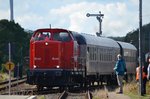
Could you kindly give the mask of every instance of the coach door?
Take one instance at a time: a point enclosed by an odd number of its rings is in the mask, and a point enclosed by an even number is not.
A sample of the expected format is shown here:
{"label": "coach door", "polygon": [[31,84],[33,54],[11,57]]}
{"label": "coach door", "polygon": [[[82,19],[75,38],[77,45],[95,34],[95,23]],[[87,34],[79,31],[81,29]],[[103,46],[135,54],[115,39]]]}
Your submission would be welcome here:
{"label": "coach door", "polygon": [[60,36],[62,43],[62,63],[66,69],[69,69],[71,65],[71,60],[73,56],[73,42],[69,34],[70,33],[64,32],[60,32],[59,36]]}

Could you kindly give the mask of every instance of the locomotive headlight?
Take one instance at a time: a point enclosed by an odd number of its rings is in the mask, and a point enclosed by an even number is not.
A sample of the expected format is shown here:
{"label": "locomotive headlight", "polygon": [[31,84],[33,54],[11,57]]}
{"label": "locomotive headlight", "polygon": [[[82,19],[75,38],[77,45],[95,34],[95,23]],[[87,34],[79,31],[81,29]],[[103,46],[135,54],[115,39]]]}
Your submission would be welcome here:
{"label": "locomotive headlight", "polygon": [[48,42],[45,42],[46,47],[48,44]]}
{"label": "locomotive headlight", "polygon": [[35,64],[33,67],[34,69],[38,67],[36,66]]}
{"label": "locomotive headlight", "polygon": [[58,66],[57,64],[56,68],[60,68],[59,64]]}

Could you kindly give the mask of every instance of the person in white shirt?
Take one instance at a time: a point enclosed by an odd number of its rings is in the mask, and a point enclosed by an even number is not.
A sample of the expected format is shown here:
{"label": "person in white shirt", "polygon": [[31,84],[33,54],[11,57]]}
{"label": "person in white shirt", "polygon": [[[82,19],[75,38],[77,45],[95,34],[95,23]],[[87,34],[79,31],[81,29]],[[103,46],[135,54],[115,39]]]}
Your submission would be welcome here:
{"label": "person in white shirt", "polygon": [[150,80],[150,55],[148,58],[148,62],[147,73],[147,79]]}

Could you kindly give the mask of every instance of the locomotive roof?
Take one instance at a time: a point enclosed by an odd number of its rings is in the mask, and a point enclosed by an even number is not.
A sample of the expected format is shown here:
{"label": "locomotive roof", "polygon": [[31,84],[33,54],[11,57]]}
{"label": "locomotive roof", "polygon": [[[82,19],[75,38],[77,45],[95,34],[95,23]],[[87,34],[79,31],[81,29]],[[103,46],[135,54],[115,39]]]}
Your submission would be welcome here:
{"label": "locomotive roof", "polygon": [[119,48],[119,46],[116,41],[109,38],[102,37],[98,37],[93,35],[87,34],[82,33],[80,34],[73,33],[73,36],[77,39],[79,39],[76,41],[82,41],[82,44],[93,45],[102,46],[111,47],[115,47]]}
{"label": "locomotive roof", "polygon": [[128,49],[137,50],[136,47],[129,43],[118,41],[117,41],[122,47],[124,49]]}

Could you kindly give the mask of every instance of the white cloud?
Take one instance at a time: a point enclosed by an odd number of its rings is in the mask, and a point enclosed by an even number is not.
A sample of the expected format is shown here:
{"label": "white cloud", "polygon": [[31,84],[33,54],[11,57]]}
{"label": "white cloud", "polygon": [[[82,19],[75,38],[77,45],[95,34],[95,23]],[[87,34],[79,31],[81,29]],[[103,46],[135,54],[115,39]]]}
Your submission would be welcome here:
{"label": "white cloud", "polygon": [[0,10],[0,19],[9,19],[9,15],[10,17],[9,12],[10,14],[9,10]]}
{"label": "white cloud", "polygon": [[150,0],[143,0],[143,7],[142,5],[143,11],[142,10],[143,16],[142,15],[143,20],[143,24],[146,24],[150,22],[150,11],[149,10],[150,8],[149,3],[150,5]]}
{"label": "white cloud", "polygon": [[[86,17],[84,13],[79,12],[75,12],[77,13],[72,13],[74,14],[70,15],[69,19],[70,17],[70,24],[69,29],[72,30],[77,31],[78,30],[80,32],[84,31],[82,28],[82,26],[85,26],[84,22],[85,24],[85,21],[88,21],[84,19],[86,18],[84,17]],[[84,15],[84,16],[83,17],[83,15]]]}
{"label": "white cloud", "polygon": [[[127,5],[124,3],[118,3],[120,2],[108,4],[102,5],[104,4],[94,3],[82,2],[80,3],[74,4],[66,6],[61,7],[59,8],[50,10],[50,15],[55,16],[56,19],[58,19],[57,22],[58,24],[62,17],[68,20],[65,20],[67,24],[71,24],[65,28],[68,28],[75,31],[80,32],[94,33],[94,34],[99,31],[99,24],[95,17],[86,17],[86,13],[99,13],[100,9],[103,14],[104,12],[104,16],[102,24],[103,34],[106,36],[114,35],[115,36],[123,36],[129,31],[128,29],[130,28],[127,28],[132,26],[132,24],[128,24],[128,20],[129,22],[131,21],[130,18],[126,18],[132,15],[130,12],[131,15],[128,15],[129,11],[128,12]],[[59,15],[59,19],[58,17]],[[135,23],[134,21],[133,23]],[[127,25],[129,26],[126,26]],[[125,30],[127,31],[124,31]]]}
{"label": "white cloud", "polygon": [[16,22],[20,23],[23,27],[26,27],[26,29],[29,29],[34,26],[35,27],[31,29],[33,29],[40,28],[38,27],[43,27],[44,25],[44,21],[43,17],[33,14],[29,14],[27,15],[17,16],[16,18]]}
{"label": "white cloud", "polygon": [[[129,0],[132,4],[137,5],[139,5],[139,0]],[[144,0],[144,1],[145,1],[146,0]]]}
{"label": "white cloud", "polygon": [[[19,2],[21,1],[19,0],[15,0],[14,3],[14,13],[15,21],[22,25],[25,29],[34,29],[46,27],[49,27],[49,23],[50,24],[54,27],[60,28],[64,28],[79,32],[83,32],[87,33],[94,34],[99,31],[99,24],[96,18],[94,17],[86,17],[87,12],[88,13],[93,14],[98,14],[100,10],[104,15],[104,17],[102,23],[103,35],[106,36],[122,36],[126,35],[126,33],[133,30],[134,29],[138,28],[138,4],[137,0],[131,0],[123,1],[117,0],[113,2],[110,2],[102,3],[106,1],[103,1],[103,2],[99,0],[99,1],[94,0],[89,2],[85,0],[75,2],[76,0],[71,1],[69,0],[64,0],[61,2],[53,0],[51,2],[47,1],[41,3],[41,1],[39,0],[35,0],[32,2],[29,0]],[[146,23],[150,22],[150,12],[146,10],[149,9],[149,0],[143,0],[143,24]],[[5,7],[5,9],[1,8],[0,13],[0,19],[4,18],[9,20],[9,8]],[[24,6],[23,7],[20,3],[24,4]]]}

